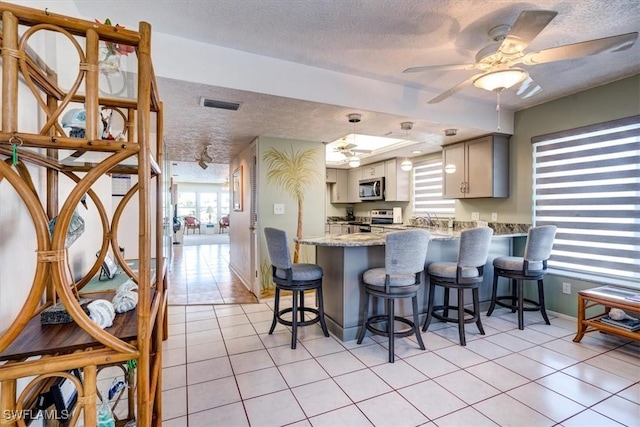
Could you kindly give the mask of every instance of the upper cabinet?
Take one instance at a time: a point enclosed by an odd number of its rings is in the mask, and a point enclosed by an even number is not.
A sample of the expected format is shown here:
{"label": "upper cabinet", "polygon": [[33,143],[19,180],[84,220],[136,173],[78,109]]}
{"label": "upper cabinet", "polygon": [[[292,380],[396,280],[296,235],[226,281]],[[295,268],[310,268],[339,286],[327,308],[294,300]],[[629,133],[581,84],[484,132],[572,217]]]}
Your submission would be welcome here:
{"label": "upper cabinet", "polygon": [[376,163],[367,165],[361,167],[361,179],[385,177],[385,162]]}
{"label": "upper cabinet", "polygon": [[347,170],[341,169],[330,169],[335,172],[335,180],[331,188],[331,194],[330,199],[331,203],[348,203],[348,175]]}
{"label": "upper cabinet", "polygon": [[400,161],[396,158],[392,158],[384,162],[385,170],[385,201],[410,201],[410,171],[403,171],[400,166]]}
{"label": "upper cabinet", "polygon": [[326,171],[325,182],[329,184],[336,183],[337,181],[337,169],[331,169],[327,168]]}
{"label": "upper cabinet", "polygon": [[444,179],[444,198],[503,198],[509,196],[509,135],[501,134],[493,134],[487,136],[450,145],[443,147]]}
{"label": "upper cabinet", "polygon": [[360,203],[361,201],[359,197],[359,182],[362,178],[362,169],[360,168],[348,169],[348,196],[347,198],[349,203]]}

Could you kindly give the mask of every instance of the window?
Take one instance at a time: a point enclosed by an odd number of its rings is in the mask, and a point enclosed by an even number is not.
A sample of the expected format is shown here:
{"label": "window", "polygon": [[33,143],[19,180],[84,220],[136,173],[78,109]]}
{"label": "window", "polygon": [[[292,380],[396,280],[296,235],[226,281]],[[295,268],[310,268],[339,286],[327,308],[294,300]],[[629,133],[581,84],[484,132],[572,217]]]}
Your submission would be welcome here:
{"label": "window", "polygon": [[195,216],[196,212],[196,192],[179,192],[178,199],[178,217],[191,216]]}
{"label": "window", "polygon": [[212,193],[204,192],[199,194],[199,218],[202,224],[213,224],[217,223],[218,215],[217,216],[218,206],[218,193]]}
{"label": "window", "polygon": [[427,214],[440,218],[455,217],[455,200],[442,198],[443,192],[443,181],[442,170],[443,164],[441,155],[415,164],[413,168],[413,190],[414,214],[419,216]]}
{"label": "window", "polygon": [[550,268],[620,279],[625,282],[640,283],[640,115],[629,118],[533,138],[534,223],[538,225],[555,224],[558,228],[550,262]]}

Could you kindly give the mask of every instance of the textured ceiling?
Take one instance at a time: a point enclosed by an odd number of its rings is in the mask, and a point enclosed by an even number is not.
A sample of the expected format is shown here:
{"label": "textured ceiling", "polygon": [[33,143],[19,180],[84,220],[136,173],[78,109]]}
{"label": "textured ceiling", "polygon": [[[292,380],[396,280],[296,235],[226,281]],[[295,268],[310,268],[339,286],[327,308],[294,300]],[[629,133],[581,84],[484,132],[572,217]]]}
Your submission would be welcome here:
{"label": "textured ceiling", "polygon": [[[138,21],[149,21],[155,31],[242,51],[440,93],[473,75],[475,71],[457,71],[402,74],[402,70],[411,66],[472,63],[478,50],[492,42],[486,33],[495,25],[514,23],[522,10],[553,9],[559,13],[527,48],[528,52],[640,30],[640,0],[514,1],[426,0],[334,0],[312,1],[288,0],[154,0],[110,0],[92,1],[76,0],[77,9],[85,16],[98,17],[109,16],[112,20],[135,28]],[[203,144],[213,143],[210,153],[216,162],[224,163],[260,135],[324,141],[330,141],[350,132],[344,117],[354,109],[168,79],[159,77],[160,93],[165,105],[165,136],[170,160],[193,161]],[[640,42],[630,49],[622,52],[525,67],[531,76],[545,90],[526,100],[519,99],[513,90],[503,92],[502,106],[516,111],[592,87],[640,73]],[[414,139],[442,143],[441,131],[448,127],[460,127],[459,139],[476,131],[451,123],[431,123],[423,119],[391,116],[360,110],[367,116],[358,132],[379,135],[399,129],[399,122],[409,120],[416,122]],[[216,111],[198,107],[201,96],[238,102],[242,104],[238,112]],[[495,104],[495,94],[471,87],[454,95],[456,99]]]}

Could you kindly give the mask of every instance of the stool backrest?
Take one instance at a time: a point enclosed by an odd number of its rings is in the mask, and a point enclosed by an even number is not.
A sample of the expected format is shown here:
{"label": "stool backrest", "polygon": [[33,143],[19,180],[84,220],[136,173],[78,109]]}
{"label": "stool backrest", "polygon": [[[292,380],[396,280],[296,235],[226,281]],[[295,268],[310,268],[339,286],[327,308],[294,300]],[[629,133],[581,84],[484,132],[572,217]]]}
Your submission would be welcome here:
{"label": "stool backrest", "polygon": [[265,227],[264,231],[269,257],[273,266],[277,268],[288,269],[292,267],[290,251],[289,250],[287,236],[285,231],[269,227]]}
{"label": "stool backrest", "polygon": [[493,233],[493,229],[486,227],[479,227],[461,231],[458,259],[457,263],[459,267],[480,267],[485,265],[488,257],[489,249]]}
{"label": "stool backrest", "polygon": [[430,233],[425,230],[408,230],[404,231],[392,232],[386,234],[385,258],[385,272],[388,275],[401,274],[410,274],[420,272],[424,269],[428,245],[430,237]]}
{"label": "stool backrest", "polygon": [[533,227],[529,229],[524,255],[524,259],[530,262],[541,261],[547,260],[550,256],[557,228],[555,225],[546,225],[544,226]]}

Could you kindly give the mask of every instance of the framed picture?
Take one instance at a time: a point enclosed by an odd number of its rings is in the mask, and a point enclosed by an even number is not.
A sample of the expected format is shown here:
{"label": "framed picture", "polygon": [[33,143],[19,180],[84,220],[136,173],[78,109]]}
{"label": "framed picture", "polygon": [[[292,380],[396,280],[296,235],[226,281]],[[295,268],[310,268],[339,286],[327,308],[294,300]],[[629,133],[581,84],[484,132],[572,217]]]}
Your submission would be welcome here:
{"label": "framed picture", "polygon": [[243,198],[242,191],[242,166],[240,166],[233,172],[232,193],[232,202],[234,211],[242,211],[242,196]]}

